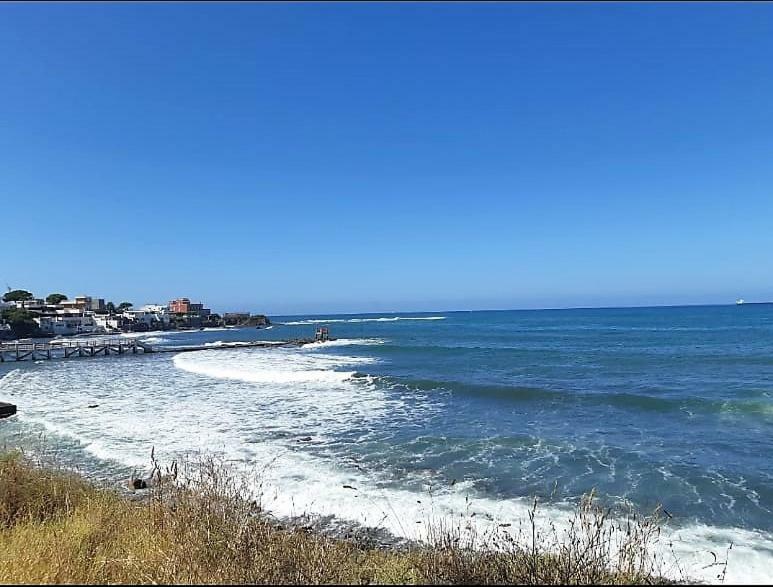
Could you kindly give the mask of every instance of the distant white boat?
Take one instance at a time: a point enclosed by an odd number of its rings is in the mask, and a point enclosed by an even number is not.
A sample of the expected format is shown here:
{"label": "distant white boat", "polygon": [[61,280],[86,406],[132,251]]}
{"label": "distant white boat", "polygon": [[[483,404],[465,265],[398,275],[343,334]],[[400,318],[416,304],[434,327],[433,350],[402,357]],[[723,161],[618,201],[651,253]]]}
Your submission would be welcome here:
{"label": "distant white boat", "polygon": [[736,300],[736,304],[739,305],[741,305],[745,303],[745,300],[741,298],[739,298]]}

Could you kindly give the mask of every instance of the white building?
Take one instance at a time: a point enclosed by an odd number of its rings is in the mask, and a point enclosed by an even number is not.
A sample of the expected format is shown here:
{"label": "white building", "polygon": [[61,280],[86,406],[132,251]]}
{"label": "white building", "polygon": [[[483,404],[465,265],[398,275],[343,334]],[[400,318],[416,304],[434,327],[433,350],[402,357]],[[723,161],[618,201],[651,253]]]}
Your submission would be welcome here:
{"label": "white building", "polygon": [[120,316],[105,314],[94,314],[93,317],[97,331],[102,332],[112,333],[120,330],[123,323],[123,318]]}
{"label": "white building", "polygon": [[94,332],[97,326],[93,316],[89,315],[75,314],[64,314],[41,316],[34,319],[42,331],[50,334],[59,335],[69,335],[89,333]]}
{"label": "white building", "polygon": [[123,312],[122,316],[127,319],[134,322],[140,323],[144,323],[150,328],[152,324],[155,320],[155,316],[153,313],[147,312],[140,310],[127,310]]}
{"label": "white building", "polygon": [[11,302],[13,303],[11,304],[20,309],[24,309],[30,311],[37,311],[42,312],[45,308],[46,304],[45,300],[41,299],[32,299],[28,300]]}
{"label": "white building", "polygon": [[164,327],[169,325],[172,320],[172,314],[167,305],[153,304],[148,304],[139,309],[139,311],[143,312],[151,317],[151,321],[157,322]]}
{"label": "white building", "polygon": [[123,316],[129,320],[147,325],[148,329],[155,329],[167,327],[171,321],[171,315],[167,307],[155,305],[148,305],[138,310],[128,310],[123,312]]}

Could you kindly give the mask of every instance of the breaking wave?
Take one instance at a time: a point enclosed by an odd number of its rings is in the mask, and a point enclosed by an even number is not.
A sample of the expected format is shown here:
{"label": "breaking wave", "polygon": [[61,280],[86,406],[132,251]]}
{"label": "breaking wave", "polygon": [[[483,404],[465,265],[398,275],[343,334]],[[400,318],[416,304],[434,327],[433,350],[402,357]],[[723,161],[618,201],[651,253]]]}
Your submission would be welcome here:
{"label": "breaking wave", "polygon": [[323,349],[329,347],[352,346],[360,346],[383,345],[386,341],[382,339],[374,338],[370,338],[366,339],[335,339],[324,341],[303,344],[301,348],[305,349],[314,348]]}

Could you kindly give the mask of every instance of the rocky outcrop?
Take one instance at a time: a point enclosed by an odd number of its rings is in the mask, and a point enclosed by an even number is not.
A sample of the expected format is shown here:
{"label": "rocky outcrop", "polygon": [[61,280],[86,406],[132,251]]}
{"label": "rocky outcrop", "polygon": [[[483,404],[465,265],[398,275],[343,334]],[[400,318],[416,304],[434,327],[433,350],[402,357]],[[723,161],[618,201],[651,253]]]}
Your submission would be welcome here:
{"label": "rocky outcrop", "polygon": [[263,315],[251,315],[248,319],[240,321],[237,326],[261,327],[265,327],[271,325],[271,321],[267,316]]}
{"label": "rocky outcrop", "polygon": [[17,411],[16,405],[4,402],[0,402],[0,419],[9,417],[15,415]]}

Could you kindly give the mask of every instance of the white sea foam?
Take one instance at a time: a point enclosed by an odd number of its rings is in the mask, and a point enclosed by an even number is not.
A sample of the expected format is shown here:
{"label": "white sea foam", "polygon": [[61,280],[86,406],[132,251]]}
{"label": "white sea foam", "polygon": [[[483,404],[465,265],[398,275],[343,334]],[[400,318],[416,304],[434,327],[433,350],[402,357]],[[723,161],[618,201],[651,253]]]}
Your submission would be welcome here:
{"label": "white sea foam", "polygon": [[265,340],[267,341],[227,341],[219,340],[211,342],[205,343],[204,342],[203,346],[208,347],[220,347],[224,345],[235,346],[253,346],[255,342],[259,342],[266,345],[279,345],[286,344],[286,342],[281,340],[275,341]]}
{"label": "white sea foam", "polygon": [[438,320],[445,320],[446,316],[414,317],[407,317],[395,316],[393,317],[363,318],[339,319],[310,319],[298,321],[283,322],[284,325],[308,325],[324,323],[352,323],[375,322],[415,321]]}
{"label": "white sea foam", "polygon": [[170,342],[170,339],[165,337],[159,336],[149,336],[141,339],[142,342],[150,344],[161,344],[165,343]]}
{"label": "white sea foam", "polygon": [[[468,525],[468,533],[474,529],[478,535],[502,524],[513,524],[507,531],[512,536],[519,538],[519,527],[527,532],[519,540],[528,543],[528,518],[531,502],[519,499],[503,501],[476,496],[468,484],[460,483],[454,487],[417,491],[377,488],[367,476],[350,469],[333,468],[319,460],[304,454],[287,452],[272,456],[270,468],[262,469],[263,506],[277,514],[292,516],[310,513],[318,515],[334,515],[366,526],[381,527],[396,535],[415,540],[426,540],[429,523],[442,521],[463,528]],[[726,582],[764,584],[770,581],[770,569],[773,562],[773,538],[770,534],[734,528],[723,528],[701,525],[693,525],[682,528],[664,528],[653,547],[663,564],[661,571],[672,579],[688,578],[719,584],[722,566],[711,566],[715,560],[722,561],[727,557]],[[541,506],[537,510],[536,521],[538,532],[549,537],[554,527],[560,536],[569,528],[572,506]],[[303,471],[301,480],[292,472]]]}
{"label": "white sea foam", "polygon": [[[161,355],[82,361],[47,362],[38,366],[13,369],[0,378],[0,396],[20,405],[19,420],[39,424],[51,432],[77,439],[85,450],[100,459],[117,461],[131,467],[146,467],[152,446],[161,460],[196,451],[220,453],[227,460],[262,470],[262,505],[281,517],[303,514],[332,515],[364,525],[382,527],[400,536],[422,540],[429,520],[470,520],[464,514],[476,512],[475,523],[481,530],[493,524],[510,523],[513,531],[528,518],[528,500],[499,500],[477,494],[471,482],[420,490],[387,486],[376,471],[367,471],[358,465],[307,452],[298,438],[308,435],[322,448],[334,435],[377,429],[397,415],[420,426],[437,406],[420,398],[394,398],[367,378],[352,378],[354,368],[367,368],[373,358],[324,354],[321,347],[310,349],[255,349],[204,351],[167,356]],[[773,535],[750,530],[693,525],[678,529],[664,529],[659,546],[668,562],[671,542],[687,577],[716,583],[720,568],[711,566],[714,551],[721,561],[730,542],[726,582],[768,583],[773,562]],[[543,530],[553,521],[561,531],[571,509],[558,505],[538,509],[538,523]],[[671,576],[679,578],[676,568],[666,567]]]}
{"label": "white sea foam", "polygon": [[118,336],[121,338],[130,338],[128,339],[137,338],[145,338],[150,336],[154,336],[160,334],[175,334],[175,332],[163,331],[157,331],[135,332],[130,332],[120,333]]}
{"label": "white sea foam", "polygon": [[323,349],[327,347],[346,346],[363,346],[380,345],[385,343],[385,340],[376,338],[368,338],[366,339],[336,339],[325,341],[315,342],[304,344],[301,348],[307,349],[312,348],[319,349]]}
{"label": "white sea foam", "polygon": [[218,447],[223,451],[236,450],[244,460],[252,460],[257,445],[278,432],[295,437],[312,433],[321,438],[329,433],[349,431],[350,427],[367,429],[387,414],[400,412],[401,406],[376,388],[369,378],[353,378],[355,368],[374,361],[365,357],[334,357],[296,349],[215,350],[170,355],[156,355],[88,361],[49,362],[34,369],[13,370],[0,380],[0,395],[20,405],[20,419],[44,425],[48,430],[76,438],[86,450],[101,458],[111,457],[132,466],[145,461],[152,446],[167,454]]}
{"label": "white sea foam", "polygon": [[243,353],[239,351],[226,351],[229,356],[223,356],[224,353],[211,354],[207,351],[193,354],[181,353],[173,358],[175,366],[190,372],[212,377],[256,383],[267,383],[282,384],[304,382],[340,382],[348,379],[356,372],[350,370],[342,371],[334,369],[376,362],[373,358],[306,354],[278,349],[269,353]]}

